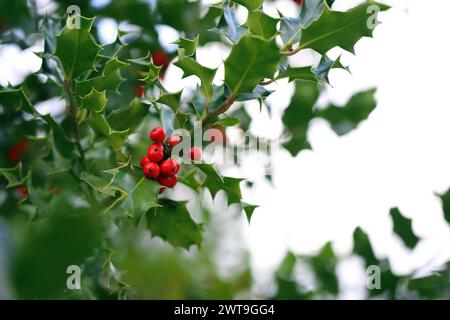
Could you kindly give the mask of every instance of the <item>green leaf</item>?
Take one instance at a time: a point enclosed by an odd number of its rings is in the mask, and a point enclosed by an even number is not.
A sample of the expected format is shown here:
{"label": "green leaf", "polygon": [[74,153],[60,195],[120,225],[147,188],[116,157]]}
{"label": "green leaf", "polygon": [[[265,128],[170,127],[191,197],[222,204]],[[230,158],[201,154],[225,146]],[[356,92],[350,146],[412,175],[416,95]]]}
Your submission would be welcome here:
{"label": "green leaf", "polygon": [[161,207],[153,208],[146,214],[147,221],[147,225],[153,236],[159,236],[171,244],[176,247],[181,247],[187,249],[192,245],[196,245],[200,247],[203,240],[202,227],[196,223],[191,217],[185,203],[166,199],[162,199],[160,202]]}
{"label": "green leaf", "polygon": [[144,105],[138,98],[134,98],[131,102],[129,106],[121,109],[117,109],[108,115],[107,120],[112,129],[122,131],[129,129],[129,133],[136,131],[136,130],[145,118],[148,113],[148,106]]}
{"label": "green leaf", "polygon": [[280,51],[275,42],[275,38],[270,39],[266,39],[250,34],[245,34],[238,42],[233,45],[231,52],[225,62],[225,82],[235,96],[242,93],[251,93],[257,84],[264,78],[272,78],[274,74],[277,70],[281,55]]}
{"label": "green leaf", "polygon": [[122,76],[120,71],[123,67],[128,66],[128,64],[119,60],[117,57],[115,57],[107,61],[101,75],[95,77],[87,80],[76,81],[76,91],[79,96],[84,96],[90,92],[93,87],[100,92],[105,90],[118,93],[118,89],[120,85],[124,80]]}
{"label": "green leaf", "polygon": [[135,59],[128,59],[128,61],[134,64],[148,68],[148,70],[143,72],[143,78],[142,76],[140,80],[146,82],[152,83],[158,80],[159,78],[159,74],[162,68],[162,66],[157,66],[153,63],[153,59],[151,54],[152,53],[148,52],[147,56],[141,58]]}
{"label": "green leaf", "polygon": [[80,178],[81,180],[86,182],[87,184],[98,192],[102,193],[109,196],[113,196],[115,195],[115,191],[109,188],[113,180],[113,177],[108,178],[104,177],[100,177],[86,172],[82,172]]}
{"label": "green leaf", "polygon": [[284,16],[281,12],[278,12],[281,18],[280,27],[280,36],[285,47],[287,48],[300,41],[301,36],[301,32],[300,19],[298,18],[288,18]]}
{"label": "green leaf", "polygon": [[255,209],[259,207],[260,206],[254,205],[253,205],[243,202],[241,202],[242,207],[246,215],[248,222],[250,223],[252,215],[253,215]]}
{"label": "green leaf", "polygon": [[336,272],[337,258],[333,250],[330,241],[324,245],[324,246],[316,256],[311,257],[310,261],[316,277],[319,282],[319,290],[328,293],[335,295],[339,293],[339,287]]}
{"label": "green leaf", "polygon": [[98,113],[103,111],[106,105],[107,101],[106,95],[106,91],[99,92],[93,87],[92,86],[91,92],[85,96],[81,98],[81,103],[80,107]]}
{"label": "green leaf", "polygon": [[304,29],[308,27],[313,21],[317,20],[321,15],[324,9],[324,0],[307,0],[309,1],[304,1],[304,2],[300,8],[299,22],[301,27]]}
{"label": "green leaf", "polygon": [[353,253],[362,257],[365,261],[366,267],[372,265],[379,265],[379,261],[374,254],[372,246],[368,237],[366,233],[358,226],[353,233]]}
{"label": "green leaf", "polygon": [[179,48],[183,49],[183,55],[187,57],[190,57],[194,55],[198,44],[199,37],[197,34],[197,37],[193,39],[188,39],[181,37],[174,44],[178,44]]}
{"label": "green leaf", "polygon": [[321,58],[321,59],[318,65],[312,68],[311,70],[316,77],[322,82],[328,84],[329,84],[328,74],[332,68],[339,68],[348,71],[350,70],[348,68],[343,66],[340,61],[340,56],[335,60],[330,59],[330,58],[325,55]]}
{"label": "green leaf", "polygon": [[213,125],[225,127],[231,127],[239,124],[240,122],[241,121],[237,118],[233,117],[229,117],[221,119],[217,121],[213,124]]}
{"label": "green leaf", "polygon": [[297,155],[300,150],[310,148],[310,146],[307,140],[307,131],[310,120],[314,117],[313,108],[319,96],[319,92],[316,84],[309,82],[297,82],[295,92],[290,104],[285,111],[282,120],[285,126],[288,130],[291,136],[290,140],[282,145],[294,156]]}
{"label": "green leaf", "polygon": [[110,126],[108,122],[103,114],[95,113],[91,113],[88,118],[88,122],[98,136],[109,140],[114,149],[116,150],[120,149],[123,145],[128,136],[130,129],[119,131],[113,130]]}
{"label": "green leaf", "polygon": [[370,0],[352,9],[345,12],[331,11],[327,5],[325,5],[323,13],[318,20],[314,21],[310,26],[303,30],[300,43],[300,49],[307,48],[313,49],[319,53],[324,54],[329,50],[337,46],[354,54],[354,46],[358,40],[365,36],[372,36],[373,30],[368,22],[374,13],[367,10],[369,6],[377,5],[381,11],[389,9],[388,6]]}
{"label": "green leaf", "polygon": [[22,164],[20,161],[15,167],[9,168],[0,168],[0,175],[3,175],[8,182],[7,187],[6,185],[7,188],[16,187],[24,184],[26,180],[26,176],[22,176]]}
{"label": "green leaf", "polygon": [[323,118],[329,121],[334,131],[339,135],[343,135],[356,128],[361,121],[366,120],[376,106],[376,102],[374,97],[375,89],[371,89],[366,91],[355,94],[346,105],[340,106],[330,105],[324,109],[315,111],[315,115]]}
{"label": "green leaf", "polygon": [[396,234],[401,238],[403,242],[408,248],[413,249],[416,245],[418,243],[419,239],[414,233],[412,229],[412,224],[411,220],[403,216],[397,208],[392,208],[390,211],[390,215],[392,219],[394,232]]}
{"label": "green leaf", "polygon": [[206,177],[203,185],[209,189],[211,193],[213,198],[214,198],[219,191],[222,190],[227,194],[228,202],[229,205],[241,202],[242,198],[240,187],[240,183],[243,179],[228,177],[222,177],[211,164],[202,163],[196,166],[204,173]]}
{"label": "green leaf", "polygon": [[210,101],[213,94],[212,82],[216,73],[217,69],[212,69],[205,67],[201,65],[195,60],[191,58],[182,56],[184,55],[179,55],[179,60],[174,64],[178,67],[183,70],[183,78],[191,76],[197,76],[201,81],[201,85],[200,87],[208,101]]}
{"label": "green leaf", "polygon": [[238,41],[241,37],[247,30],[239,25],[236,18],[235,13],[230,7],[228,1],[223,6],[222,14],[217,25],[212,29],[210,31],[217,33],[229,39],[233,43]]}
{"label": "green leaf", "polygon": [[57,37],[57,46],[55,54],[60,59],[65,74],[69,79],[73,79],[85,72],[93,69],[93,63],[98,52],[101,47],[96,43],[90,33],[94,19],[95,18],[87,18],[80,16],[75,17],[80,19],[80,29],[73,28],[69,29],[67,25],[66,25]]}
{"label": "green leaf", "polygon": [[264,13],[261,9],[257,11],[250,11],[247,22],[249,31],[255,35],[260,36],[266,39],[270,39],[277,34],[277,24],[280,19],[273,18]]}
{"label": "green leaf", "polygon": [[232,0],[232,1],[241,5],[245,7],[250,11],[253,11],[259,9],[263,4],[264,0]]}
{"label": "green leaf", "polygon": [[306,81],[317,82],[317,79],[313,72],[312,73],[311,67],[292,67],[288,64],[287,68],[276,77],[277,81],[279,79],[288,78],[290,82],[296,80],[301,80]]}

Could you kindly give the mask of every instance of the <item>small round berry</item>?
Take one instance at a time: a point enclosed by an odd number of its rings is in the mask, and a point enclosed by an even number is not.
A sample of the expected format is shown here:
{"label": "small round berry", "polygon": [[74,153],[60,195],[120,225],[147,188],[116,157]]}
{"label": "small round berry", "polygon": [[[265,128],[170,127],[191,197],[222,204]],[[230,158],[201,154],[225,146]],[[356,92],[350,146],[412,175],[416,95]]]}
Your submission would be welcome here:
{"label": "small round berry", "polygon": [[304,1],[305,0],[293,0],[294,2],[300,5],[302,5]]}
{"label": "small round berry", "polygon": [[150,133],[150,139],[155,142],[159,143],[163,143],[165,139],[166,136],[165,131],[164,129],[160,127],[155,127]]}
{"label": "small round berry", "polygon": [[201,161],[202,159],[202,150],[200,148],[196,147],[191,147],[189,150],[189,155],[191,160],[194,161]]}
{"label": "small round berry", "polygon": [[167,142],[169,146],[173,147],[178,144],[182,140],[181,137],[176,136],[172,136],[168,138]]}
{"label": "small round berry", "polygon": [[162,160],[164,156],[163,146],[162,145],[158,143],[153,143],[148,149],[147,156],[149,160],[150,161],[156,163]]}
{"label": "small round berry", "polygon": [[142,157],[140,161],[140,166],[143,168],[146,164],[150,162],[150,161],[147,156],[148,155],[146,155]]}
{"label": "small round berry", "polygon": [[160,194],[166,189],[163,187],[159,189],[159,194]]}
{"label": "small round berry", "polygon": [[17,189],[19,194],[21,198],[25,198],[29,196],[29,194],[26,188],[22,185],[20,185]]}
{"label": "small round berry", "polygon": [[150,179],[154,179],[158,177],[160,173],[160,167],[155,163],[150,162],[145,165],[143,170],[146,177]]}
{"label": "small round berry", "polygon": [[165,160],[161,163],[161,164],[160,168],[162,173],[165,174],[175,174],[178,172],[179,168],[179,164],[174,160],[170,158]]}
{"label": "small round berry", "polygon": [[162,66],[164,69],[167,68],[170,63],[170,59],[165,52],[161,51],[156,51],[152,53],[152,57],[153,63],[157,66]]}
{"label": "small round berry", "polygon": [[169,188],[173,188],[176,185],[177,181],[177,176],[172,174],[170,175],[162,175],[158,177],[157,181],[162,185]]}
{"label": "small round berry", "polygon": [[135,96],[139,98],[141,98],[145,96],[145,87],[142,85],[137,85],[135,88]]}

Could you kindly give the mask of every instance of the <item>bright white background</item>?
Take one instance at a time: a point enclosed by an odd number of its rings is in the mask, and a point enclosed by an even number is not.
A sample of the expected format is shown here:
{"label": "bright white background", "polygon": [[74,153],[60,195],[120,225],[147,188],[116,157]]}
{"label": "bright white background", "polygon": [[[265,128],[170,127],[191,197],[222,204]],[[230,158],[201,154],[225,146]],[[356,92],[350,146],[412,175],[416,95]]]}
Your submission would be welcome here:
{"label": "bright white background", "polygon": [[[378,257],[388,257],[395,272],[405,274],[420,267],[433,268],[450,257],[450,228],[444,221],[440,202],[435,193],[444,193],[450,185],[450,109],[448,93],[450,66],[447,60],[450,55],[448,17],[450,2],[445,0],[422,1],[416,0],[383,1],[393,8],[379,16],[382,24],[375,30],[373,39],[363,39],[356,45],[356,56],[344,52],[342,62],[349,65],[352,75],[340,70],[333,70],[330,75],[331,85],[319,103],[344,104],[353,93],[377,86],[377,108],[358,129],[343,137],[337,137],[325,121],[313,120],[308,138],[313,150],[302,151],[296,158],[283,150],[278,151],[273,158],[274,176],[272,185],[262,178],[260,167],[252,161],[245,162],[241,170],[235,169],[228,170],[229,174],[248,177],[256,182],[253,189],[244,189],[244,200],[260,205],[253,215],[250,226],[243,220],[240,225],[243,236],[251,251],[251,260],[258,279],[257,287],[267,284],[271,274],[288,250],[301,254],[314,252],[330,239],[338,255],[347,256],[352,249],[352,232],[358,224],[368,233]],[[293,85],[280,82],[270,86],[277,91],[269,98],[273,111],[271,118],[264,109],[260,114],[257,104],[247,104],[246,108],[253,118],[252,133],[274,139],[282,133],[281,117],[293,92]],[[17,83],[31,70],[38,70],[41,62],[29,50],[21,51],[17,48],[0,46],[0,84]],[[360,297],[365,275],[361,261],[355,258],[347,258],[339,267],[345,298]],[[409,251],[392,232],[389,209],[397,206],[405,216],[413,218],[413,229],[422,240],[413,252]],[[218,67],[228,53],[226,47],[219,44],[210,44],[198,50],[198,58],[205,66]],[[181,80],[182,73],[178,68],[170,66],[164,81],[168,89],[174,90],[195,84],[197,80],[190,78]],[[265,5],[265,11],[275,16],[276,8],[291,17],[298,10],[292,0],[280,0],[275,5]],[[100,37],[103,42],[111,41],[116,33],[114,20],[102,20],[103,28]],[[317,56],[306,50],[292,58],[292,64],[303,65],[317,61]],[[169,44],[179,36],[168,27],[161,26],[162,42],[170,51],[175,48]],[[361,1],[336,0],[333,10],[346,10]],[[61,103],[54,101],[39,107],[53,112]],[[223,69],[219,69],[216,81],[223,80]],[[332,50],[331,55],[335,58],[341,50]],[[243,9],[238,16],[244,19],[246,13]]]}

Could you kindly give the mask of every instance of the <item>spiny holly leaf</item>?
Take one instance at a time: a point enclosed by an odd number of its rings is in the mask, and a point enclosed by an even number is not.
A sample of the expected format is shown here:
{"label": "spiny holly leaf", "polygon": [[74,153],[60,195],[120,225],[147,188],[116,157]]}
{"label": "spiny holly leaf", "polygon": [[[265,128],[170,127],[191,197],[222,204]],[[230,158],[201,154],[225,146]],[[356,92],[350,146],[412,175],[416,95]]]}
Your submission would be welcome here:
{"label": "spiny holly leaf", "polygon": [[152,83],[158,80],[159,78],[159,74],[162,68],[162,66],[157,66],[154,64],[152,56],[150,52],[149,52],[146,57],[135,59],[128,59],[128,61],[137,65],[145,67],[149,71],[143,71],[143,77],[139,80]]}
{"label": "spiny holly leaf", "polygon": [[310,66],[304,67],[292,67],[288,64],[287,68],[276,77],[277,81],[279,79],[288,78],[290,82],[296,80],[301,80],[306,81],[317,82],[317,78],[316,77],[312,71]]}
{"label": "spiny holly leaf", "polygon": [[388,10],[388,6],[370,0],[346,12],[331,11],[327,4],[325,5],[323,13],[318,20],[314,21],[310,26],[303,30],[300,43],[300,49],[309,48],[313,49],[319,53],[324,54],[329,50],[337,46],[354,54],[354,46],[359,39],[365,36],[371,36],[375,26],[371,26],[369,22],[373,13],[367,11],[369,6],[376,5],[382,10]]}
{"label": "spiny holly leaf", "polygon": [[18,89],[12,89],[0,90],[0,104],[8,111],[14,111],[21,110],[29,114],[34,117],[39,117],[45,121],[53,131],[54,143],[60,154],[66,158],[70,158],[74,156],[75,149],[73,143],[59,124],[49,114],[41,115],[31,104],[22,87]]}
{"label": "spiny holly leaf", "polygon": [[374,97],[375,89],[370,89],[370,90],[357,93],[352,97],[346,105],[340,106],[331,105],[324,109],[320,110],[316,110],[315,115],[323,118],[329,121],[334,131],[339,135],[343,135],[356,128],[359,123],[367,118],[376,106],[376,102]]}
{"label": "spiny holly leaf", "polygon": [[216,27],[210,30],[229,39],[233,43],[238,41],[241,37],[247,30],[239,25],[236,18],[234,13],[229,6],[228,1],[224,4],[222,14]]}
{"label": "spiny holly leaf", "polygon": [[278,12],[281,18],[280,29],[280,34],[283,44],[287,48],[300,41],[301,34],[300,19],[298,18],[290,18],[286,17],[280,12]]}
{"label": "spiny holly leaf", "polygon": [[[167,121],[175,115],[179,125],[183,126],[186,120],[186,115],[182,113],[180,108],[182,91],[177,92],[173,93],[167,92],[161,85],[161,94],[158,99],[153,101],[159,103],[163,104],[169,107],[173,114],[168,113],[164,109],[162,110],[164,118],[164,125],[168,126],[173,121]],[[170,130],[165,128],[167,133],[173,129],[171,128]]]}
{"label": "spiny holly leaf", "polygon": [[67,24],[57,37],[57,46],[55,54],[60,59],[65,74],[69,79],[73,79],[85,72],[93,69],[93,62],[98,52],[101,47],[96,43],[90,33],[94,19],[75,15],[72,17],[68,17],[69,25],[74,21],[70,19],[79,19],[80,23],[80,29],[75,28],[77,27],[69,28]]}
{"label": "spiny holly leaf", "polygon": [[111,184],[107,188],[114,191],[118,191],[120,195],[116,203],[123,201],[118,208],[118,211],[123,215],[127,215],[134,218],[137,223],[144,214],[151,208],[159,206],[157,199],[160,185],[156,181],[150,180],[143,176],[143,175],[139,169],[131,167],[128,163],[116,168],[105,171],[107,173],[113,176]]}
{"label": "spiny holly leaf", "polygon": [[134,132],[139,126],[145,118],[148,113],[148,106],[144,105],[138,98],[134,98],[131,102],[129,106],[121,109],[117,109],[108,115],[107,120],[110,125],[114,130],[123,131],[129,129],[129,133]]}
{"label": "spiny holly leaf", "polygon": [[214,110],[221,104],[225,101],[229,93],[229,89],[224,85],[217,86],[213,84],[212,89],[213,87],[213,94],[208,104],[208,102],[202,90],[197,89],[194,98],[191,102],[197,113],[201,116],[204,112],[207,104],[210,111]]}
{"label": "spiny holly leaf", "polygon": [[280,19],[273,18],[264,13],[261,9],[257,11],[253,11],[249,12],[248,20],[247,22],[249,31],[255,35],[260,36],[266,39],[270,39],[277,34],[277,24]]}
{"label": "spiny holly leaf", "polygon": [[348,68],[343,66],[340,61],[340,56],[335,60],[330,59],[328,56],[324,55],[321,59],[318,65],[312,68],[311,70],[314,74],[320,81],[324,83],[329,84],[328,74],[332,68],[336,68],[343,69],[349,72]]}
{"label": "spiny holly leaf", "polygon": [[450,223],[450,188],[445,194],[440,196],[441,200],[442,200],[442,204],[444,215],[445,220],[449,223]]}
{"label": "spiny holly leaf", "polygon": [[118,93],[118,89],[120,85],[124,80],[121,74],[120,70],[124,67],[128,66],[128,64],[119,60],[117,57],[115,57],[107,61],[101,75],[95,77],[90,79],[78,81],[76,83],[76,91],[79,96],[83,96],[89,93],[93,87],[100,92],[105,90]]}
{"label": "spiny holly leaf", "polygon": [[231,0],[234,2],[242,5],[246,7],[249,11],[253,11],[259,9],[263,4],[264,0]]}
{"label": "spiny holly leaf", "polygon": [[183,50],[183,55],[187,57],[190,57],[194,55],[198,44],[199,36],[197,36],[197,37],[191,40],[191,39],[184,38],[182,37],[174,43],[178,44],[179,48]]}
{"label": "spiny holly leaf", "polygon": [[0,175],[3,175],[6,180],[8,181],[7,188],[16,187],[24,184],[26,180],[26,176],[23,176],[22,171],[22,164],[20,161],[15,167],[9,168],[0,168]]}
{"label": "spiny holly leaf", "polygon": [[416,245],[418,243],[419,239],[414,233],[412,229],[412,224],[411,220],[403,216],[397,208],[392,208],[390,211],[390,215],[392,219],[394,227],[394,233],[397,234],[408,248],[413,249]]}
{"label": "spiny holly leaf", "polygon": [[161,207],[154,207],[146,214],[147,221],[147,225],[153,236],[159,236],[171,244],[176,247],[181,247],[187,249],[192,245],[196,245],[200,247],[203,240],[203,231],[201,226],[196,223],[191,217],[185,203],[166,199],[162,199],[160,202]]}
{"label": "spiny holly leaf", "polygon": [[278,64],[281,57],[281,53],[275,42],[275,38],[270,39],[266,39],[250,34],[245,34],[238,42],[233,45],[231,52],[225,62],[225,82],[235,96],[242,93],[251,93],[257,84],[264,78],[272,78],[278,68]]}
{"label": "spiny holly leaf", "polygon": [[317,20],[321,15],[324,9],[324,0],[306,0],[308,1],[304,1],[304,2],[300,8],[299,22],[301,27],[304,29],[308,27],[313,21]]}
{"label": "spiny holly leaf", "polygon": [[93,86],[90,93],[85,96],[81,98],[81,103],[80,107],[95,112],[102,112],[104,109],[106,105],[107,101],[106,95],[106,91],[98,92]]}
{"label": "spiny holly leaf", "polygon": [[217,70],[218,69],[211,69],[203,66],[193,59],[188,57],[184,57],[180,51],[179,60],[174,64],[178,67],[183,70],[183,78],[191,76],[197,76],[201,80],[201,84],[200,88],[201,88],[207,100],[210,101],[213,93],[212,83]]}
{"label": "spiny holly leaf", "polygon": [[275,91],[265,89],[265,87],[261,85],[258,85],[254,88],[252,93],[248,93],[240,94],[237,96],[236,101],[242,101],[257,100],[261,103],[264,100],[271,94]]}
{"label": "spiny holly leaf", "polygon": [[114,149],[116,150],[120,149],[123,145],[129,133],[129,128],[125,130],[119,131],[113,130],[110,126],[104,115],[99,113],[91,112],[87,120],[90,125],[98,136],[109,140]]}
{"label": "spiny holly leaf", "polygon": [[108,196],[113,196],[115,195],[115,191],[109,188],[113,180],[112,176],[108,178],[104,177],[100,177],[89,173],[87,172],[82,172],[81,175],[80,180],[84,181],[90,186],[98,192],[102,193]]}
{"label": "spiny holly leaf", "polygon": [[243,179],[228,177],[222,177],[211,164],[201,163],[196,166],[207,176],[204,182],[204,186],[208,188],[214,198],[219,191],[222,190],[227,194],[228,200],[229,205],[241,202],[242,198],[240,187],[240,183]]}
{"label": "spiny holly leaf", "polygon": [[309,122],[314,116],[313,108],[319,96],[319,92],[316,84],[309,82],[297,82],[294,95],[282,118],[284,124],[291,135],[291,139],[282,145],[295,157],[301,149],[311,148],[307,140],[307,133]]}

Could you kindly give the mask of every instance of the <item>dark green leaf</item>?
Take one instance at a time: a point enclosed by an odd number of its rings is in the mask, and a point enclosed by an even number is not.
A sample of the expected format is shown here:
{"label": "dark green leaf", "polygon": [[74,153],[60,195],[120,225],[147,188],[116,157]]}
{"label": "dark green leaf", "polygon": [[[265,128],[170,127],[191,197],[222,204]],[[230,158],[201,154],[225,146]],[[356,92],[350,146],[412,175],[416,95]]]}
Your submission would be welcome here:
{"label": "dark green leaf", "polygon": [[392,208],[390,211],[390,215],[392,219],[394,232],[396,234],[401,238],[403,242],[408,248],[413,249],[416,245],[418,243],[419,239],[414,233],[412,229],[412,223],[410,219],[403,217],[399,210],[396,208]]}

